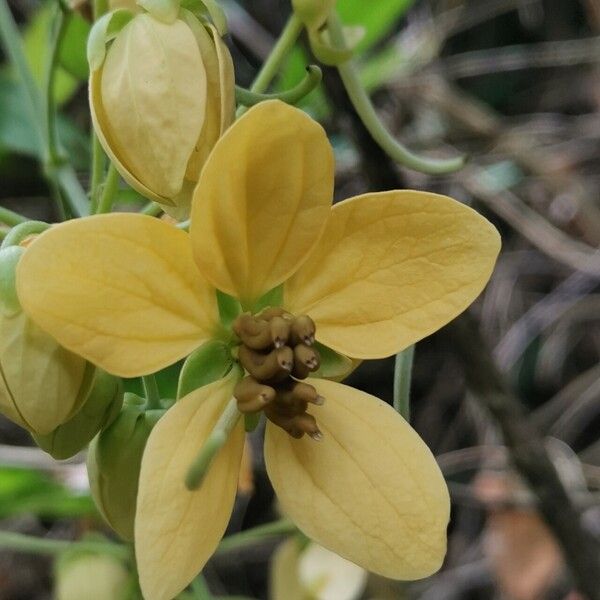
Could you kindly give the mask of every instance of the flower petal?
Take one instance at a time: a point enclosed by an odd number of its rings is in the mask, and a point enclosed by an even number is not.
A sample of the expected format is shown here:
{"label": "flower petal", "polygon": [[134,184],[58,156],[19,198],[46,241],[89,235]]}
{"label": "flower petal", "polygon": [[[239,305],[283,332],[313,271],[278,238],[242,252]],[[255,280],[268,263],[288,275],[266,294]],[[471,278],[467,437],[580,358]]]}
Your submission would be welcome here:
{"label": "flower petal", "polygon": [[285,285],[284,299],[287,309],[297,314],[308,313],[316,323],[318,340],[336,351],[355,358],[380,358],[394,354],[434,332],[465,310],[481,292],[490,277],[500,246],[500,237],[492,224],[470,208],[445,196],[408,190],[384,192],[356,197],[335,205],[326,230],[306,262]]}
{"label": "flower petal", "polygon": [[414,430],[388,405],[374,397],[339,383],[314,379],[310,381],[326,399],[324,406],[313,411],[324,437],[319,443],[306,436],[298,441],[268,422],[265,443],[266,468],[284,511],[306,535],[328,549],[372,572],[396,579],[419,579],[439,570],[446,551],[446,531],[450,507],[448,491],[442,475],[430,451]]}
{"label": "flower petal", "polygon": [[156,425],[149,439],[142,459],[135,526],[135,547],[141,587],[145,600],[170,600],[183,590],[200,571],[213,553],[225,531],[233,509],[244,442],[244,428],[241,419],[226,444],[217,455],[200,488],[194,492],[186,489],[184,482],[187,471],[222,412],[233,391],[234,379],[230,377],[198,389],[176,403]]}
{"label": "flower petal", "polygon": [[320,237],[329,215],[333,189],[333,154],[322,127],[301,111],[279,101],[268,101],[259,104],[251,109],[229,129],[216,145],[203,170],[194,197],[192,209],[192,235],[196,262],[207,279],[220,290],[250,303],[282,282],[294,272]]}
{"label": "flower petal", "polygon": [[215,292],[201,277],[194,265],[188,234],[152,217],[132,214],[110,214],[69,221],[45,232],[27,249],[17,268],[17,287],[19,298],[25,310],[37,324],[53,336],[65,347],[116,375],[130,377],[154,372],[185,356],[214,333],[217,321]]}

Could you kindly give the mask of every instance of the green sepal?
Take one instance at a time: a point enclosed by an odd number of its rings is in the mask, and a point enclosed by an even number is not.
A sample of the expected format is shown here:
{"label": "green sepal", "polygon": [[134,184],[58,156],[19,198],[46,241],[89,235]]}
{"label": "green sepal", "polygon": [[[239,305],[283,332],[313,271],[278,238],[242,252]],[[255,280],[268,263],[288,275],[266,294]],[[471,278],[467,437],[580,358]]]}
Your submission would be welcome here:
{"label": "green sepal", "polygon": [[220,36],[226,35],[228,31],[228,25],[226,15],[220,5],[214,0],[182,0],[181,7],[195,14],[208,15],[218,32]]}
{"label": "green sepal", "polygon": [[353,361],[346,356],[338,353],[317,341],[314,345],[320,356],[320,366],[318,370],[311,375],[311,377],[341,381],[351,373],[354,367]]}
{"label": "green sepal", "polygon": [[311,49],[316,58],[325,65],[332,66],[337,66],[351,59],[358,45],[364,36],[365,29],[359,26],[353,27],[344,27],[344,31],[348,47],[344,48],[335,47],[330,40],[329,31],[325,30],[310,29],[308,32]]}
{"label": "green sepal", "polygon": [[219,313],[220,323],[227,329],[229,329],[234,321],[242,312],[242,306],[236,298],[218,290],[216,292],[217,305]]}
{"label": "green sepal", "polygon": [[50,433],[45,435],[31,434],[34,440],[38,446],[58,460],[70,458],[86,447],[95,435],[104,428],[109,426],[119,414],[123,403],[123,388],[121,379],[96,368],[92,387],[83,404],[73,417]]}
{"label": "green sepal", "polygon": [[88,451],[87,466],[92,496],[101,514],[114,531],[126,540],[133,541],[134,529],[134,522],[139,476],[143,453],[149,436],[153,428],[166,411],[161,409],[145,410],[146,400],[134,394],[126,393],[122,411],[111,425],[102,431],[93,439]]}
{"label": "green sepal", "polygon": [[272,289],[261,297],[258,300],[253,307],[253,311],[252,312],[256,313],[268,307],[274,307],[283,305],[284,293],[284,288],[283,284]]}
{"label": "green sepal", "polygon": [[171,24],[175,22],[178,16],[180,8],[180,0],[137,0],[137,4],[150,14],[155,19],[166,24]]}
{"label": "green sepal", "polygon": [[7,318],[15,315],[21,311],[21,307],[16,290],[16,268],[19,261],[25,250],[24,248],[17,246],[10,246],[0,250],[0,310]]}
{"label": "green sepal", "polygon": [[257,413],[249,414],[244,415],[244,419],[245,431],[249,433],[256,429],[260,421],[261,413]]}
{"label": "green sepal", "polygon": [[89,35],[87,43],[87,55],[90,71],[94,71],[102,67],[106,54],[106,44],[117,36],[124,27],[135,15],[129,10],[122,8],[110,12],[104,15],[94,23]]}
{"label": "green sepal", "polygon": [[181,398],[193,391],[224,377],[231,369],[233,364],[233,360],[230,349],[225,343],[217,340],[212,340],[204,344],[197,349],[186,359],[180,373],[177,394],[177,399]]}

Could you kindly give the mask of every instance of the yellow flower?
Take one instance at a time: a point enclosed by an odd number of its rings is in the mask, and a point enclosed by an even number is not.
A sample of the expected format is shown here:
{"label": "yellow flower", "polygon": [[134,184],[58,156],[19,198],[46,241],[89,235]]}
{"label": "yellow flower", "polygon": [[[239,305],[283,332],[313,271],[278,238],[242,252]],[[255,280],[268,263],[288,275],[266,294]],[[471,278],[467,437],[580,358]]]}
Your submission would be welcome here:
{"label": "yellow flower", "polygon": [[[274,100],[257,105],[236,122],[217,143],[202,172],[193,203],[190,235],[145,215],[111,214],[68,222],[49,231],[36,240],[19,265],[17,285],[22,304],[33,318],[66,346],[113,373],[125,376],[143,375],[169,365],[224,331],[219,323],[215,289],[238,298],[246,311],[256,313],[259,298],[283,283],[283,306],[289,315],[310,315],[319,342],[357,360],[392,355],[435,331],[463,311],[478,296],[490,276],[501,243],[494,227],[471,209],[447,197],[415,191],[394,191],[363,195],[331,206],[334,168],[333,153],[322,128],[299,110]],[[283,509],[307,535],[321,545],[371,571],[397,579],[423,578],[438,569],[445,554],[449,499],[444,480],[430,451],[410,426],[388,405],[369,395],[329,380],[309,379],[305,389],[314,392],[315,419],[302,410],[287,419],[283,404],[289,377],[273,384],[277,396],[266,409],[265,454],[268,472]],[[244,440],[244,427],[239,421],[208,471],[199,490],[190,492],[184,485],[185,474],[234,393],[244,409],[235,368],[228,376],[190,393],[173,406],[153,429],[142,461],[135,528],[136,550],[141,584],[147,600],[167,600],[181,591],[205,564],[223,535],[233,507]],[[290,364],[280,361],[278,374],[297,365],[296,348],[310,347],[311,332],[296,344]],[[237,329],[244,343],[237,348],[242,365],[250,366],[249,336]],[[269,356],[286,349],[279,343]]]}
{"label": "yellow flower", "polygon": [[213,25],[204,25],[189,12],[181,10],[180,17],[171,23],[161,22],[148,13],[138,14],[121,30],[108,50],[102,68],[92,71],[89,91],[91,112],[96,132],[103,147],[125,180],[143,195],[163,205],[168,212],[178,218],[187,218],[191,197],[202,167],[213,146],[234,118],[235,102],[233,64],[228,50]]}

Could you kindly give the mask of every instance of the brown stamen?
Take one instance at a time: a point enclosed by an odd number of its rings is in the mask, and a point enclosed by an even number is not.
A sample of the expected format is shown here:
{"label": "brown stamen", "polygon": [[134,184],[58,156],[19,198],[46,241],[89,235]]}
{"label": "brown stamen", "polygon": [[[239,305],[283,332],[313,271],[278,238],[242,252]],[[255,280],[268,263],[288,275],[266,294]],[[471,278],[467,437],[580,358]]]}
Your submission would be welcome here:
{"label": "brown stamen", "polygon": [[277,348],[266,354],[258,352],[243,345],[241,345],[238,352],[239,359],[243,367],[256,379],[260,381],[276,381],[288,376],[292,370],[294,365],[293,352],[291,348],[287,346]]}
{"label": "brown stamen", "polygon": [[239,382],[234,389],[234,396],[238,402],[238,409],[243,413],[255,413],[265,408],[265,406],[274,400],[276,396],[276,392],[274,388],[260,383],[250,376],[247,376]]}
{"label": "brown stamen", "polygon": [[302,343],[308,345],[312,345],[315,340],[316,327],[312,319],[306,315],[300,315],[293,320],[291,327],[291,342],[293,346]]}

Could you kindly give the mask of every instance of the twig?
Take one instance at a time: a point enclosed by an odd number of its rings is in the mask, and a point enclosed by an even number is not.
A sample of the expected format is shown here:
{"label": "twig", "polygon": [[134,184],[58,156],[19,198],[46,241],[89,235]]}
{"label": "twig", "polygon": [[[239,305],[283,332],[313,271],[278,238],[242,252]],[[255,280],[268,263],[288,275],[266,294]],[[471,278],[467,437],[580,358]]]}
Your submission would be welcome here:
{"label": "twig", "polygon": [[600,541],[584,525],[581,512],[574,504],[564,487],[538,433],[529,421],[519,401],[511,394],[494,362],[480,333],[470,317],[466,315],[457,320],[449,327],[455,348],[463,362],[468,385],[475,394],[477,399],[491,414],[502,432],[511,460],[536,497],[540,512],[555,535],[564,552],[564,556],[579,590],[588,596],[589,600],[600,600],[600,589],[598,585],[597,575],[600,571]]}

